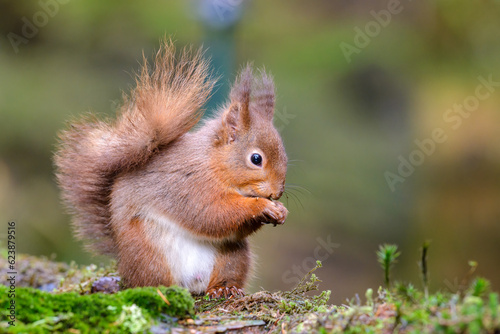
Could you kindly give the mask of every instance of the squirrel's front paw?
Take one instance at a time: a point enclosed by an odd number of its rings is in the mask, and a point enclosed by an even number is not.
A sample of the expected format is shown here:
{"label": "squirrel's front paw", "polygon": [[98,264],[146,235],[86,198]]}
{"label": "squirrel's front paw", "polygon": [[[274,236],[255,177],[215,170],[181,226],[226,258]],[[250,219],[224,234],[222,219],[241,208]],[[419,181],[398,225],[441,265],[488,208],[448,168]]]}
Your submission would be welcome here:
{"label": "squirrel's front paw", "polygon": [[264,217],[268,220],[263,222],[263,223],[267,223],[274,224],[275,227],[278,223],[280,225],[284,223],[288,214],[288,210],[285,207],[281,202],[273,201],[269,201],[269,205],[267,205],[263,212]]}
{"label": "squirrel's front paw", "polygon": [[214,287],[210,289],[208,289],[207,294],[208,295],[210,299],[218,299],[223,297],[227,299],[230,299],[236,297],[240,297],[244,296],[244,294],[243,290],[234,286],[230,286],[232,287]]}

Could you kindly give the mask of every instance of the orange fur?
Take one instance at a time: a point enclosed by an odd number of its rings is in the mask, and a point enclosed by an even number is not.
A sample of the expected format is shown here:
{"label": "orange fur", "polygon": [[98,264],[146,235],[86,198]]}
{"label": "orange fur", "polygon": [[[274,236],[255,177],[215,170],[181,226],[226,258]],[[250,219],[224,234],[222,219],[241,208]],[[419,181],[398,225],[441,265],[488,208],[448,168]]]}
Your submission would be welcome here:
{"label": "orange fur", "polygon": [[[113,124],[88,118],[74,124],[60,135],[60,147],[55,157],[57,176],[64,200],[74,215],[73,223],[78,237],[87,241],[88,248],[98,253],[111,254],[118,258],[120,273],[128,286],[181,284],[196,290],[224,287],[242,289],[247,279],[251,257],[246,238],[266,223],[283,224],[288,212],[280,202],[275,202],[283,192],[286,173],[287,159],[282,140],[272,123],[274,108],[274,86],[271,78],[263,71],[256,77],[250,66],[245,67],[233,86],[227,105],[195,131],[189,131],[198,122],[201,110],[215,83],[209,78],[208,65],[200,51],[185,51],[177,59],[172,42],[165,42],[157,55],[152,69],[146,61],[137,79],[137,86],[126,100],[117,119]],[[185,269],[170,252],[177,254],[202,254],[207,260],[188,257]],[[261,157],[261,165],[253,164],[251,156],[258,153]],[[211,270],[210,280],[206,270]]]}
{"label": "orange fur", "polygon": [[155,286],[162,285],[167,286],[171,285],[173,281],[169,271],[168,266],[158,249],[148,240],[147,231],[144,231],[147,227],[145,223],[136,217],[129,222],[122,224],[122,228],[116,235],[118,254],[118,269],[123,279],[122,283],[127,286],[131,287],[152,285]]}

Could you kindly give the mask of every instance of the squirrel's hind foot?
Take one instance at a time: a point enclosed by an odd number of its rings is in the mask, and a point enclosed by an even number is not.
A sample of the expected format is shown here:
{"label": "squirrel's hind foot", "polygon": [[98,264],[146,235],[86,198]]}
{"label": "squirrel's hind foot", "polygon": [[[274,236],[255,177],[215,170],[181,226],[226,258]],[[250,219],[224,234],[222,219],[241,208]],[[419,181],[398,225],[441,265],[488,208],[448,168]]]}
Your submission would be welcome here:
{"label": "squirrel's hind foot", "polygon": [[228,287],[217,287],[217,286],[207,290],[207,295],[208,295],[210,299],[218,299],[223,297],[227,299],[231,299],[237,297],[241,297],[245,296],[243,290],[234,286]]}

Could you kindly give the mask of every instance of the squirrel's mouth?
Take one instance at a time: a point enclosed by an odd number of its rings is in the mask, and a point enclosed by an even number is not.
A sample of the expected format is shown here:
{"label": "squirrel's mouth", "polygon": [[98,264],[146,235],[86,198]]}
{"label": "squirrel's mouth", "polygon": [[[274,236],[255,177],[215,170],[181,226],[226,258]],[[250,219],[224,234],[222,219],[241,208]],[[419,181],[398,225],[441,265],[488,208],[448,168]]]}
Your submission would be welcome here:
{"label": "squirrel's mouth", "polygon": [[254,198],[264,198],[270,200],[272,200],[272,196],[271,195],[267,196],[261,195],[258,194],[253,191],[245,191],[241,189],[237,189],[237,192],[241,195],[245,197]]}

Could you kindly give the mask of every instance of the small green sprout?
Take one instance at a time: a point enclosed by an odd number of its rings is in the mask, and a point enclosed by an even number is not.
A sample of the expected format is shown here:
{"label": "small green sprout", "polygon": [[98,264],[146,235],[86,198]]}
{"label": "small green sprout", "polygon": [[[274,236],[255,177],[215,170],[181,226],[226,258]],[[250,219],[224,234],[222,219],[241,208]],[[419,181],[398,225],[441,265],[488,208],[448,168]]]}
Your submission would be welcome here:
{"label": "small green sprout", "polygon": [[468,291],[470,295],[477,297],[481,297],[483,296],[489,291],[490,287],[490,282],[486,279],[479,277],[477,277],[471,284]]}
{"label": "small green sprout", "polygon": [[392,266],[396,263],[398,258],[400,254],[397,250],[397,245],[385,244],[380,246],[378,252],[377,250],[377,255],[378,261],[381,265],[384,271],[384,279],[386,287],[389,288],[390,284],[390,270]]}
{"label": "small green sprout", "polygon": [[367,303],[368,306],[373,307],[374,303],[373,298],[373,289],[369,288],[366,291],[365,296]]}
{"label": "small green sprout", "polygon": [[425,241],[422,246],[421,251],[421,259],[420,266],[422,277],[422,282],[423,282],[425,298],[428,299],[429,294],[428,287],[429,280],[428,275],[427,257],[429,245],[430,245],[430,241]]}

